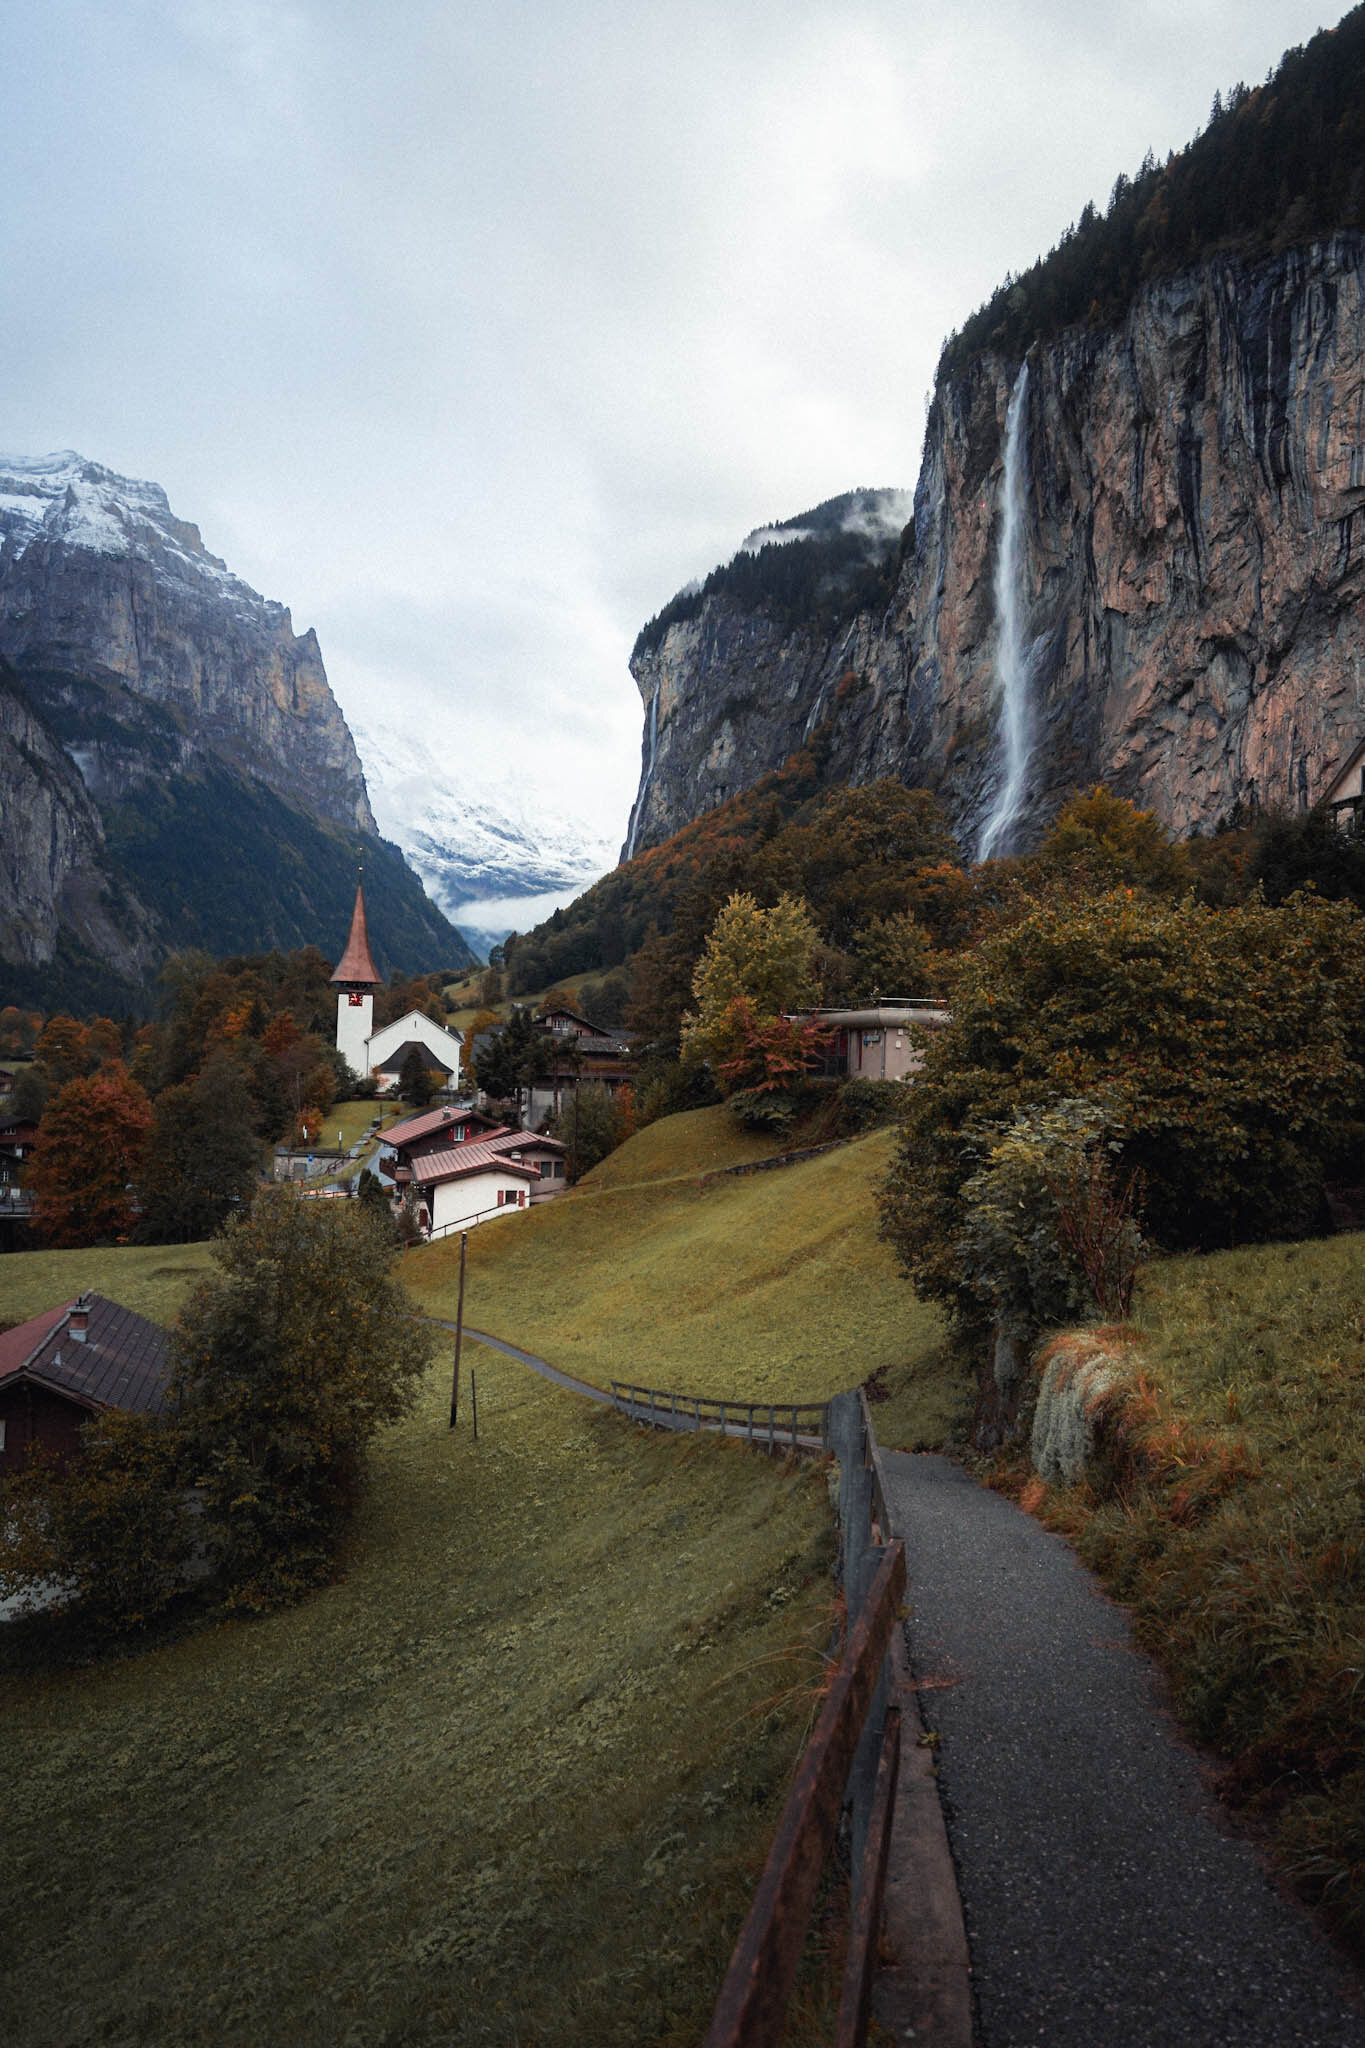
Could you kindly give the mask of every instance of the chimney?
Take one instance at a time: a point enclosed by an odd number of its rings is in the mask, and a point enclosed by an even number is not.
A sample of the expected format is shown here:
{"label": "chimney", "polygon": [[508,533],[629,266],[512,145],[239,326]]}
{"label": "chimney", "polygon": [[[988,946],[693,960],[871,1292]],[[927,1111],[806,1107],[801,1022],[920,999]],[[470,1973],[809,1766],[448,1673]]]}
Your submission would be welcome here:
{"label": "chimney", "polygon": [[69,1312],[68,1325],[70,1336],[77,1342],[86,1342],[89,1313],[89,1296],[83,1293],[73,1304]]}

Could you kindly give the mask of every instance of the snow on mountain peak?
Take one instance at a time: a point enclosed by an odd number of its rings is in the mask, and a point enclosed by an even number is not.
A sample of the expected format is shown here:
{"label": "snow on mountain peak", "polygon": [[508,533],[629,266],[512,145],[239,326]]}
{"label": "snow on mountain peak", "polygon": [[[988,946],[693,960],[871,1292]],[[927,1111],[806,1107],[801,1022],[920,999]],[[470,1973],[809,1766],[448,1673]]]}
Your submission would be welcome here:
{"label": "snow on mountain peak", "polygon": [[371,802],[381,833],[397,842],[441,908],[474,943],[499,939],[512,929],[524,929],[581,892],[615,864],[615,844],[573,817],[551,813],[542,801],[477,785],[455,765],[444,768],[421,738],[388,725],[366,725],[350,721],[365,770]]}
{"label": "snow on mountain peak", "polygon": [[260,596],[205,548],[198,527],[174,516],[164,489],[153,481],[125,477],[69,449],[38,457],[0,455],[0,542],[12,557],[22,555],[35,538],[118,558],[131,557],[154,562],[162,571],[190,581],[207,580],[239,604],[279,613],[283,608]]}

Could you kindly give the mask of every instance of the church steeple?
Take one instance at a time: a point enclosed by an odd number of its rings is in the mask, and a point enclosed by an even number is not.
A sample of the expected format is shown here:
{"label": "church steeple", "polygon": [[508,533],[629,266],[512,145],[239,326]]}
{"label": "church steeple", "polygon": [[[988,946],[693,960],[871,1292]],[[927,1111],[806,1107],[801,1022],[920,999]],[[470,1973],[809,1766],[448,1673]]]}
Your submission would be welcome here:
{"label": "church steeple", "polygon": [[375,969],[370,950],[362,881],[358,879],[356,897],[348,940],[342,956],[331,978],[332,985],[342,988],[357,989],[380,986],[382,978]]}
{"label": "church steeple", "polygon": [[357,1077],[366,1077],[370,1071],[369,1044],[373,1022],[373,989],[381,985],[381,978],[374,967],[368,936],[362,879],[358,879],[354,910],[347,944],[330,982],[338,988],[337,1048]]}

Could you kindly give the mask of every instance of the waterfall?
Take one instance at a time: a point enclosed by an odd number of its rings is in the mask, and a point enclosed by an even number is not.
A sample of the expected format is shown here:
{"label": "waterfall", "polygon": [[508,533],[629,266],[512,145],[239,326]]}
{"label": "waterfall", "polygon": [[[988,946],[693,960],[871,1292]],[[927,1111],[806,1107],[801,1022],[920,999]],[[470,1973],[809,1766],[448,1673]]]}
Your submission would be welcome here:
{"label": "waterfall", "polygon": [[993,583],[998,632],[996,656],[996,693],[999,705],[999,750],[1005,772],[993,808],[983,824],[977,851],[978,861],[1008,850],[1009,836],[1022,808],[1032,743],[1030,694],[1036,646],[1026,632],[1025,571],[1024,546],[1027,509],[1027,437],[1026,404],[1028,368],[1026,361],[1016,378],[1007,412],[1003,458],[1001,535]]}
{"label": "waterfall", "polygon": [[657,683],[650,702],[647,724],[644,767],[639,790],[631,811],[623,859],[629,861],[634,855],[638,828],[654,769],[657,737],[657,721],[660,687]]}

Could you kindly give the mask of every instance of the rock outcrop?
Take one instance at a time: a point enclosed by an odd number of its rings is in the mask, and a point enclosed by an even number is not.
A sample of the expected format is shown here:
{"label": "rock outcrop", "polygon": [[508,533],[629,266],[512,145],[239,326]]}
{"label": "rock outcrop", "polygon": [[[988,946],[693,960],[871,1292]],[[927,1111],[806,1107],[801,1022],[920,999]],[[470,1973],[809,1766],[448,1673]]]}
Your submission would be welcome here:
{"label": "rock outcrop", "polygon": [[[1142,287],[1120,325],[1070,333],[1029,353],[1021,598],[1031,654],[1031,754],[1013,845],[1032,841],[1071,789],[1099,780],[1157,813],[1178,833],[1212,829],[1243,806],[1312,803],[1365,731],[1365,240],[1345,234],[1253,262],[1221,257]],[[994,571],[1000,541],[1004,420],[1020,365],[985,353],[939,387],[930,413],[913,523],[888,603],[836,622],[778,620],[719,591],[638,652],[632,664],[647,713],[635,848],[647,847],[779,764],[817,726],[828,720],[830,780],[861,781],[888,774],[938,791],[969,854],[1001,783]]]}

